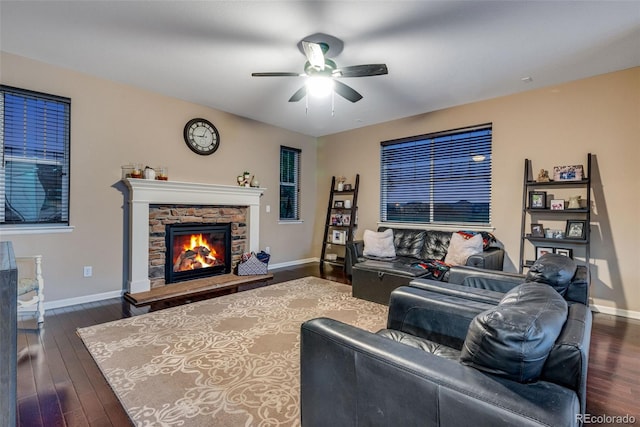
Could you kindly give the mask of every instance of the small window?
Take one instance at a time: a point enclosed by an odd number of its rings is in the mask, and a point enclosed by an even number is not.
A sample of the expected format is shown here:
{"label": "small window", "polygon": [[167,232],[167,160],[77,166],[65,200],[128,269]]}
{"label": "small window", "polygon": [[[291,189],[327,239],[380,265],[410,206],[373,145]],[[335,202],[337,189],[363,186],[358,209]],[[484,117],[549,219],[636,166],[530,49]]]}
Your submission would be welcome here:
{"label": "small window", "polygon": [[70,99],[0,85],[0,149],[3,157],[0,166],[0,195],[3,201],[0,205],[0,225],[19,224],[69,224],[69,166],[70,132]]}
{"label": "small window", "polygon": [[381,195],[380,216],[382,222],[396,222],[420,224],[467,225],[483,226],[490,225],[491,211],[491,165],[492,125],[483,125],[384,142],[381,143]]}
{"label": "small window", "polygon": [[299,203],[300,191],[300,160],[301,150],[289,147],[281,146],[280,153],[280,220],[300,220],[300,207]]}

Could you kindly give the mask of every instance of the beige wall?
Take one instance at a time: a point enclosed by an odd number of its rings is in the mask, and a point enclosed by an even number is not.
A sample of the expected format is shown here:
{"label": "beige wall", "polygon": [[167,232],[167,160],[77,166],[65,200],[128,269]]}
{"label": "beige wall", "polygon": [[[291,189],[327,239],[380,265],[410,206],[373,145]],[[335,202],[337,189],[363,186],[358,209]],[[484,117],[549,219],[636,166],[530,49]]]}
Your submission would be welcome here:
{"label": "beige wall", "polygon": [[[117,291],[123,288],[123,258],[125,239],[123,216],[124,194],[118,189],[122,165],[136,161],[153,166],[168,165],[170,180],[235,185],[238,174],[245,170],[255,173],[262,187],[267,188],[261,200],[260,247],[271,246],[273,264],[312,257],[315,248],[311,244],[316,198],[316,142],[313,138],[212,109],[8,54],[1,53],[1,83],[72,98],[70,220],[74,229],[71,233],[5,236],[0,239],[13,241],[16,254],[43,253],[48,302]],[[278,225],[279,148],[281,144],[302,149],[302,216],[306,221],[300,224]],[[183,140],[182,133],[185,123],[193,117],[205,117],[215,124],[221,134],[221,147],[212,156],[198,156],[189,150]],[[82,273],[85,265],[93,265],[93,277],[84,279]],[[271,205],[271,213],[266,213],[266,205]]]}
{"label": "beige wall", "polygon": [[[638,170],[640,160],[640,67],[550,87],[420,115],[325,137],[319,140],[318,207],[316,218],[321,218],[327,203],[328,185],[332,175],[347,175],[352,182],[354,173],[359,173],[361,178],[358,237],[366,228],[375,229],[379,216],[379,145],[381,141],[489,122],[493,122],[493,224],[496,236],[504,243],[507,253],[506,269],[515,271],[519,262],[519,242],[524,158],[531,158],[534,170],[565,164],[586,164],[587,152],[595,154],[592,196],[595,204],[592,217],[591,270],[593,280],[591,294],[596,305],[621,314],[640,315],[640,251],[637,246],[640,241],[640,177]],[[314,236],[315,248],[319,247],[322,229],[317,225]]]}

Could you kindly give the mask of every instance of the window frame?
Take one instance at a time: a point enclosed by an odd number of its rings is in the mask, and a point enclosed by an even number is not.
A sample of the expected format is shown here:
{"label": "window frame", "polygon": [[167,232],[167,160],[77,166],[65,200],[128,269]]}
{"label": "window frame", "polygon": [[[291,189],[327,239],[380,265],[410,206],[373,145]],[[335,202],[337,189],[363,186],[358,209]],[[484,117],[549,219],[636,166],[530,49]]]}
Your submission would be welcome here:
{"label": "window frame", "polygon": [[[282,145],[280,146],[279,189],[279,222],[284,223],[297,223],[301,222],[300,192],[301,168],[301,157],[302,149]],[[293,187],[293,193],[294,197],[292,211],[293,209],[293,217],[283,217],[283,211],[282,200],[284,188],[289,188]],[[284,158],[285,154],[293,154],[294,163],[293,170],[288,172],[293,173],[293,178],[292,182],[283,180],[283,176]]]}
{"label": "window frame", "polygon": [[[66,232],[74,229],[70,225],[70,174],[71,102],[70,98],[0,84],[0,155],[2,156],[0,166],[0,193],[2,205],[0,209],[0,230],[6,235]],[[5,168],[9,162],[14,162],[18,165],[38,164],[47,165],[56,165],[61,167],[60,183],[53,189],[60,192],[59,198],[47,199],[62,203],[53,212],[60,215],[59,220],[48,220],[6,221],[5,199],[7,192],[7,176],[10,172]],[[39,102],[55,102],[62,110],[56,114],[52,121],[46,121],[40,125],[44,131],[31,129],[33,122],[41,119],[41,114],[46,116],[47,110],[42,111],[42,106],[38,105],[32,114],[24,113],[23,119],[13,123],[8,123],[6,99],[7,94],[23,98],[25,104],[24,108],[27,112],[27,103],[29,99]],[[10,130],[16,123],[24,128],[25,143],[22,154],[14,155],[7,154],[11,145],[6,138],[12,137]],[[27,133],[36,134],[37,140],[35,147],[27,145]],[[52,139],[47,140],[48,125],[54,125],[53,129],[57,135]],[[51,150],[51,143],[58,147]],[[61,124],[56,118],[63,120]],[[38,180],[41,186],[43,181]]]}
{"label": "window frame", "polygon": [[[493,123],[476,125],[380,142],[380,191],[379,224],[386,226],[398,226],[408,228],[434,228],[449,229],[472,228],[476,230],[492,230],[492,167]],[[407,177],[407,184],[392,185],[400,169],[410,164],[413,169],[413,177]],[[455,203],[464,203],[468,194],[468,200],[485,199],[487,201],[471,203],[471,211],[464,214],[460,211],[452,209]],[[469,168],[474,167],[482,172],[469,175],[460,174],[459,165]],[[453,213],[452,220],[443,220],[444,212],[448,209]],[[481,160],[473,161],[473,150],[484,156]],[[401,210],[415,202],[414,212]],[[440,194],[448,202],[436,201],[436,194]],[[410,151],[429,146],[429,152]],[[401,208],[394,212],[389,208],[397,203]],[[475,135],[482,135],[475,146]],[[466,184],[459,178],[468,179],[471,184]],[[446,157],[442,154],[447,152],[452,156]],[[433,174],[441,171],[439,177]],[[398,154],[392,152],[393,147]],[[460,193],[460,188],[466,192]],[[395,189],[396,195],[391,194]]]}

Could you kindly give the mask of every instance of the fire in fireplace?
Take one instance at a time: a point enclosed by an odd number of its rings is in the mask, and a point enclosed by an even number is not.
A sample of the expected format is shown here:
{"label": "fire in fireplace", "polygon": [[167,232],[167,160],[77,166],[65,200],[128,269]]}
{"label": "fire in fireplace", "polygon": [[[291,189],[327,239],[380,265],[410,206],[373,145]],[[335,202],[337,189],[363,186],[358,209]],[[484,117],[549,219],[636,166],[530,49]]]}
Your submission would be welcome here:
{"label": "fire in fireplace", "polygon": [[218,224],[190,223],[188,224],[170,224],[166,226],[166,244],[165,283],[173,283],[181,281],[227,273],[231,272],[231,223]]}

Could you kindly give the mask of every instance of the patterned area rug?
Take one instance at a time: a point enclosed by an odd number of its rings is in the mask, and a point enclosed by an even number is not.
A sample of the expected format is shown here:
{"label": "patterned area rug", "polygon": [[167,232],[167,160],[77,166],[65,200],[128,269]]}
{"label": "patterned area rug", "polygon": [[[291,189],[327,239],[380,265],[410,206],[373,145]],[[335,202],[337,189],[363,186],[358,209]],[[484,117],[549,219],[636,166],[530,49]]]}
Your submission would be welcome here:
{"label": "patterned area rug", "polygon": [[351,297],[351,286],[313,277],[295,280],[81,329],[78,333],[132,420],[137,426],[299,426],[299,330],[302,322],[317,317],[330,317],[374,332],[385,327],[388,307]]}

